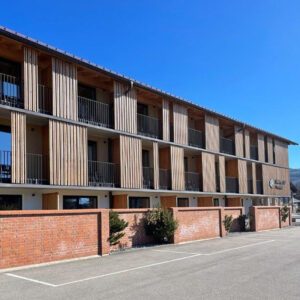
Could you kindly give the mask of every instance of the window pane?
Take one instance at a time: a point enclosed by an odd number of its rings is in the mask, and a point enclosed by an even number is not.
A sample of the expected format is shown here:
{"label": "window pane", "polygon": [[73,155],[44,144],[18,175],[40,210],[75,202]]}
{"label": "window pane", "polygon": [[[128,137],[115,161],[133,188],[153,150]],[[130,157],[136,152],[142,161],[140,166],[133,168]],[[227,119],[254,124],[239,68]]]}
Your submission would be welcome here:
{"label": "window pane", "polygon": [[78,207],[80,209],[84,209],[97,208],[97,204],[96,197],[81,197],[79,198]]}
{"label": "window pane", "polygon": [[97,197],[93,196],[92,197],[86,196],[64,196],[63,199],[63,208],[66,209],[84,209],[97,208]]}
{"label": "window pane", "polygon": [[189,207],[189,199],[187,198],[178,198],[177,201],[178,207]]}
{"label": "window pane", "polygon": [[20,195],[0,195],[0,210],[22,210],[22,196]]}
{"label": "window pane", "polygon": [[64,196],[63,201],[63,209],[75,209],[79,208],[77,206],[77,198],[75,197],[71,197],[73,196],[68,197]]}
{"label": "window pane", "polygon": [[129,197],[129,208],[150,208],[150,198],[148,197]]}

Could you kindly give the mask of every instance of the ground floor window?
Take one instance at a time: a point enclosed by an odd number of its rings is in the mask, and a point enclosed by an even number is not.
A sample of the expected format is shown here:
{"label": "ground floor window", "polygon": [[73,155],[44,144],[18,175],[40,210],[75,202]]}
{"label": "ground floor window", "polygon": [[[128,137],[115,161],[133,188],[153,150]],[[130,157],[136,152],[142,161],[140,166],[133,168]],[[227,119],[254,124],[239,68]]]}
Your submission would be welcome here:
{"label": "ground floor window", "polygon": [[148,197],[129,197],[129,208],[150,208],[150,198]]}
{"label": "ground floor window", "polygon": [[88,209],[97,208],[97,197],[95,196],[64,196],[63,199],[63,209]]}
{"label": "ground floor window", "polygon": [[215,208],[216,207],[220,206],[219,199],[217,198],[214,198],[213,200]]}
{"label": "ground floor window", "polygon": [[187,198],[177,198],[177,206],[180,207],[189,207],[189,199]]}
{"label": "ground floor window", "polygon": [[22,210],[22,195],[0,195],[0,210]]}

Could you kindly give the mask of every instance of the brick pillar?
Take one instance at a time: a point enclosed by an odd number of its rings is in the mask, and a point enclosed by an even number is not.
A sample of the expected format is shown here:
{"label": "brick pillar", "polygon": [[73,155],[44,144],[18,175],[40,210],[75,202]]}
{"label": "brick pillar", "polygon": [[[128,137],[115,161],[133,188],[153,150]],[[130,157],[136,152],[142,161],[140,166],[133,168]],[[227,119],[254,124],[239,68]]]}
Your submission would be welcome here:
{"label": "brick pillar", "polygon": [[292,206],[290,206],[289,215],[289,226],[292,226]]}
{"label": "brick pillar", "polygon": [[218,210],[219,208],[219,212],[220,228],[220,237],[222,237],[226,236],[226,232],[224,223],[225,219],[225,211],[223,207],[219,207]]}
{"label": "brick pillar", "polygon": [[[171,214],[172,212],[173,219],[175,219],[176,221],[178,213],[178,208],[176,207],[172,207],[171,209],[170,207]],[[176,230],[174,234],[173,241],[174,245],[175,244],[179,243],[178,234],[178,230]]]}
{"label": "brick pillar", "polygon": [[109,254],[110,250],[110,244],[108,240],[109,236],[109,210],[107,209],[102,209],[98,216],[99,220],[99,232],[100,230],[99,239],[99,255],[104,255]]}
{"label": "brick pillar", "polygon": [[249,209],[249,215],[251,219],[250,228],[251,231],[257,231],[257,224],[256,219],[257,207],[255,206],[251,206]]}

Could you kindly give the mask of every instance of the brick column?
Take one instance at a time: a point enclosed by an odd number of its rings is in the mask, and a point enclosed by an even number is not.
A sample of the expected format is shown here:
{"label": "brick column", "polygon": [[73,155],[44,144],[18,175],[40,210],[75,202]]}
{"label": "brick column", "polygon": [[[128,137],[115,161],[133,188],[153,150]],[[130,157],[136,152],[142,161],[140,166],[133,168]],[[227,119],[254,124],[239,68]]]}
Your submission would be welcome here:
{"label": "brick column", "polygon": [[220,228],[220,237],[222,237],[226,236],[226,232],[224,223],[225,219],[225,211],[223,207],[221,207],[219,208],[219,212]]}
{"label": "brick column", "polygon": [[104,255],[109,254],[110,250],[110,244],[108,240],[109,236],[109,210],[107,209],[102,209],[98,216],[99,220],[99,232],[100,230],[99,239],[99,255]]}
{"label": "brick column", "polygon": [[[172,214],[174,220],[176,220],[177,219],[178,209],[177,207],[171,207],[170,210]],[[175,244],[179,243],[178,234],[178,230],[176,230],[174,234],[173,241],[174,245]]]}
{"label": "brick column", "polygon": [[250,223],[250,230],[253,231],[257,231],[256,215],[257,211],[257,207],[253,206],[252,205],[249,209],[249,214],[250,218],[252,218],[251,222]]}

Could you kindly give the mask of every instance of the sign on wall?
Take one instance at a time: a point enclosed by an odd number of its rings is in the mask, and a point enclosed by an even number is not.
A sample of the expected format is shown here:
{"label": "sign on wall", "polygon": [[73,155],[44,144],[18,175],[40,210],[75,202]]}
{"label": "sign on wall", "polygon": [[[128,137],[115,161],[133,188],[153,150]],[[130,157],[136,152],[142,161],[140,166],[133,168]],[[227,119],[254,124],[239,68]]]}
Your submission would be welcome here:
{"label": "sign on wall", "polygon": [[286,183],[286,181],[285,180],[271,179],[270,178],[269,184],[270,188],[275,189],[282,190],[283,188]]}

